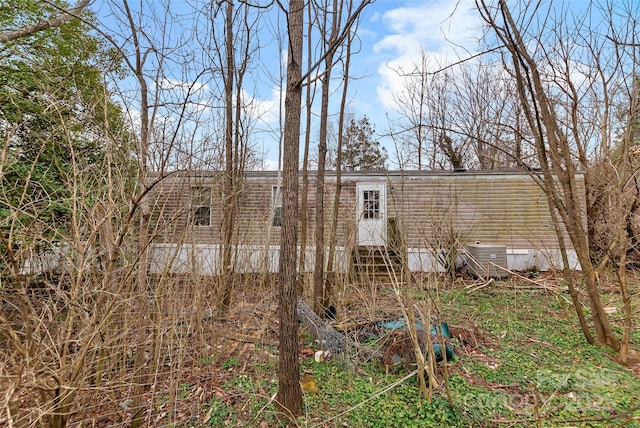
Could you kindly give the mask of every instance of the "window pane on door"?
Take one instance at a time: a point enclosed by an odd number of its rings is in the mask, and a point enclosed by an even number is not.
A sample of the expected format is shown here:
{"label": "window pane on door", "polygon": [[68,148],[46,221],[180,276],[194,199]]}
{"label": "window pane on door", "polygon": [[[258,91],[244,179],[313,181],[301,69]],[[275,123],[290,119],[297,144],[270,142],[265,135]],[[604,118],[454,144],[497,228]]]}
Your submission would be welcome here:
{"label": "window pane on door", "polygon": [[380,219],[380,192],[377,190],[367,190],[363,192],[363,219]]}

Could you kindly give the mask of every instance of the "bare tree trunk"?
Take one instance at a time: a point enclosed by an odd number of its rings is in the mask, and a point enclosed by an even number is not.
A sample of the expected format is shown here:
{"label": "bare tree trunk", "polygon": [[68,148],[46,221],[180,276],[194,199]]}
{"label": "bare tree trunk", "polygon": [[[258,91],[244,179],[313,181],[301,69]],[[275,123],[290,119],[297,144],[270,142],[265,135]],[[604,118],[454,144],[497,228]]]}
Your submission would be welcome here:
{"label": "bare tree trunk", "polygon": [[[135,293],[139,313],[144,314],[142,325],[138,333],[143,335],[146,318],[148,313],[147,306],[147,284],[148,262],[147,248],[150,242],[149,230],[150,210],[144,194],[148,178],[148,163],[150,140],[150,107],[148,99],[148,88],[143,69],[145,57],[137,36],[138,30],[128,4],[127,0],[123,0],[135,48],[135,63],[132,68],[140,87],[140,133],[138,151],[139,156],[137,185],[139,194],[143,195],[139,202],[141,212],[138,225],[138,250],[139,263],[137,267],[137,289]],[[148,375],[144,373],[144,365],[145,359],[143,347],[139,346],[136,351],[134,364],[136,369],[141,371],[133,391],[134,402],[132,407],[136,412],[131,424],[134,428],[142,424],[142,415],[144,384]],[[144,337],[139,337],[139,343],[144,343]]]}
{"label": "bare tree trunk", "polygon": [[[574,282],[571,278],[571,274],[564,236],[556,211],[552,208],[550,211],[555,234],[558,240],[563,264],[563,274],[567,279],[568,290],[582,331],[588,343],[595,345],[596,341],[590,331],[586,320],[582,304],[580,300],[579,294]],[[548,192],[547,193],[547,200],[550,207],[553,206],[553,202]],[[547,183],[546,186],[552,186],[554,183]]]}
{"label": "bare tree trunk", "polygon": [[[331,225],[329,243],[329,251],[327,259],[327,270],[332,271],[336,269],[334,263],[336,248],[336,239],[341,191],[342,187],[341,183],[343,139],[346,102],[348,93],[349,73],[350,68],[352,35],[356,33],[355,29],[348,38],[346,42],[346,52],[344,60],[343,81],[343,88],[339,114],[338,131],[336,154],[336,187],[334,195],[334,199],[333,210],[331,218]],[[351,13],[353,5],[353,1],[349,1],[349,16]]]}
{"label": "bare tree trunk", "polygon": [[[329,282],[325,280],[324,268],[325,264],[324,217],[324,193],[325,167],[327,148],[327,130],[330,86],[331,74],[333,66],[333,59],[334,51],[331,47],[334,43],[338,33],[340,14],[338,8],[338,0],[334,0],[332,13],[331,33],[325,45],[330,48],[325,57],[325,69],[322,81],[321,107],[318,152],[318,166],[316,186],[315,252],[315,259],[313,281],[313,308],[316,314],[321,315],[329,305],[330,293]],[[324,15],[324,34],[327,34],[327,16],[330,12],[326,11]]]}
{"label": "bare tree trunk", "polygon": [[233,276],[232,261],[232,250],[234,207],[234,120],[233,108],[234,102],[233,98],[235,70],[233,28],[233,20],[234,2],[227,2],[225,22],[226,72],[223,72],[225,99],[225,170],[223,186],[223,219],[222,223],[223,233],[222,256],[222,266],[220,267],[222,292],[220,304],[220,308],[223,312],[227,311],[230,305]]}
{"label": "bare tree trunk", "polygon": [[[632,225],[637,205],[638,189],[637,179],[631,158],[630,151],[635,139],[638,125],[637,121],[639,104],[638,95],[638,84],[634,82],[632,90],[629,111],[629,118],[621,142],[622,151],[621,158],[614,166],[619,181],[613,186],[616,195],[618,196],[613,208],[618,214],[612,248],[616,246],[619,260],[616,272],[621,294],[624,314],[624,320],[621,344],[618,358],[621,363],[626,365],[638,362],[640,355],[637,350],[631,350],[631,333],[633,322],[633,312],[631,298],[627,282],[627,255],[632,247],[636,245],[636,239]],[[631,191],[627,190],[631,186]]]}
{"label": "bare tree trunk", "polygon": [[288,13],[288,31],[289,41],[287,71],[287,88],[285,100],[285,114],[283,158],[282,222],[280,247],[279,268],[279,367],[278,373],[279,386],[276,398],[278,410],[289,418],[294,418],[302,414],[302,390],[299,382],[298,331],[296,311],[297,283],[297,256],[298,186],[300,119],[302,91],[302,57],[304,0],[291,0]]}
{"label": "bare tree trunk", "polygon": [[[300,215],[301,223],[300,227],[301,231],[300,248],[301,246],[299,267],[302,272],[306,272],[306,252],[308,229],[308,200],[309,178],[308,173],[310,144],[311,136],[311,124],[313,100],[315,96],[315,86],[310,83],[311,77],[310,75],[307,83],[306,102],[305,104],[306,108],[305,140],[303,156],[302,173],[301,205]],[[308,7],[307,45],[308,52],[312,52],[312,36],[313,22],[311,14],[312,8]],[[307,67],[311,70],[312,62],[312,58],[309,54],[307,57]],[[302,280],[299,284],[299,291],[302,295],[303,287]]]}

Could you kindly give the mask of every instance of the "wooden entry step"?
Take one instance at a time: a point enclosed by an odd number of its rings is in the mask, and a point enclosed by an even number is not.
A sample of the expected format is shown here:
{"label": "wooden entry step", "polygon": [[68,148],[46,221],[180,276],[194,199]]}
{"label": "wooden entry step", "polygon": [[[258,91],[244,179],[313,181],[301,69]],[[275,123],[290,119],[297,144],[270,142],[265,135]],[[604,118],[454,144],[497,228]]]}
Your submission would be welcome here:
{"label": "wooden entry step", "polygon": [[370,283],[374,282],[385,283],[389,283],[393,281],[402,281],[403,277],[403,270],[402,253],[387,247],[377,246],[358,246],[352,251],[351,264],[351,278],[356,283]]}

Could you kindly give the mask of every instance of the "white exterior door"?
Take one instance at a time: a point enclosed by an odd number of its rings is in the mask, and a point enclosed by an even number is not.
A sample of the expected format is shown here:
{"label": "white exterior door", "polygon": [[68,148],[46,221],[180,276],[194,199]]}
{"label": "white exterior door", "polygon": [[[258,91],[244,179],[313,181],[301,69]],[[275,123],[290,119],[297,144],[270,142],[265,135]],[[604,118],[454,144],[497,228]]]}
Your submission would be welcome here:
{"label": "white exterior door", "polygon": [[358,228],[357,229],[357,235],[358,245],[363,246],[386,246],[387,234],[386,205],[386,183],[357,183],[357,207],[356,211]]}

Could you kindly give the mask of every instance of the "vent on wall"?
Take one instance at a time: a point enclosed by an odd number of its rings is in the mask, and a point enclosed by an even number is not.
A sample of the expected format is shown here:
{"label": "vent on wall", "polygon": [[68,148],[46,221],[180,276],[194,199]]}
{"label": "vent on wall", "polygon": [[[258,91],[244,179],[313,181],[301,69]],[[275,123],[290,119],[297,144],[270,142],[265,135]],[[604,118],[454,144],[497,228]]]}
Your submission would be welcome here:
{"label": "vent on wall", "polygon": [[507,270],[507,265],[506,246],[490,244],[485,244],[475,243],[466,246],[467,254],[467,266],[470,272],[474,276],[488,278],[504,278],[508,276]]}

